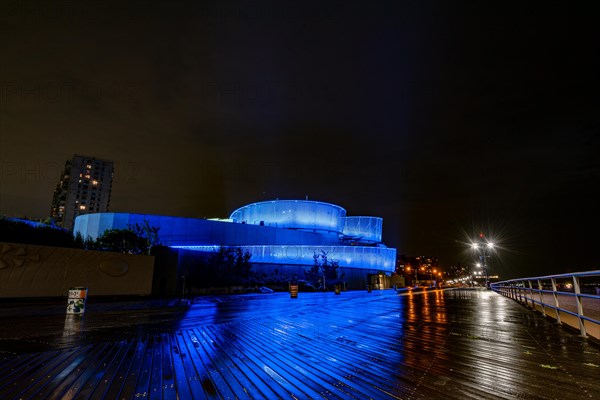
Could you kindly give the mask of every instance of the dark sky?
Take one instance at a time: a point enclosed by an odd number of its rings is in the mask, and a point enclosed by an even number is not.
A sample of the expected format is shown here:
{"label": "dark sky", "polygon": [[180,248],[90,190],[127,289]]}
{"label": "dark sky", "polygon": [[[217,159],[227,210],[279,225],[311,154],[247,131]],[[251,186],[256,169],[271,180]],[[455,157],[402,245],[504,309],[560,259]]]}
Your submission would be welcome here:
{"label": "dark sky", "polygon": [[47,217],[53,191],[65,160],[78,153],[116,161],[117,167],[110,210],[198,217],[227,217],[233,209],[253,201],[306,197],[345,206],[349,215],[376,215],[384,218],[384,241],[402,255],[438,255],[443,266],[471,260],[465,244],[482,229],[500,245],[495,266],[503,277],[598,269],[599,126],[600,119],[598,46],[595,34],[596,16],[589,10],[567,8],[564,2],[458,5],[450,1],[327,2],[202,2],[152,1],[63,3],[7,1],[0,4],[0,215]]}

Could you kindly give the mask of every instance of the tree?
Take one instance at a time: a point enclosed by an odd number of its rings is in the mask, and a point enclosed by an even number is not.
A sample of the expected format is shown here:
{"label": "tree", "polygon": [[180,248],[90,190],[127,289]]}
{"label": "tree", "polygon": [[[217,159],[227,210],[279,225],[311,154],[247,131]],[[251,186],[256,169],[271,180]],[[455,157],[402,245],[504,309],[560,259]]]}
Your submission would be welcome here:
{"label": "tree", "polygon": [[238,247],[234,250],[233,259],[233,267],[231,271],[231,275],[234,280],[241,281],[237,284],[246,284],[250,275],[251,266],[249,261],[251,257],[251,255],[248,251]]}
{"label": "tree", "polygon": [[76,248],[84,248],[84,240],[82,234],[79,232],[78,231],[74,237],[74,243]]}
{"label": "tree", "polygon": [[341,283],[341,279],[344,276],[339,276],[339,262],[334,260],[329,260],[327,252],[321,250],[321,254],[314,253],[313,258],[314,262],[312,267],[308,270],[304,270],[305,279],[314,286],[326,288],[327,285],[336,285]]}
{"label": "tree", "polygon": [[222,246],[213,252],[195,256],[193,263],[188,270],[189,278],[192,285],[199,288],[204,288],[214,286],[236,286],[248,284],[252,278],[250,261],[251,255],[248,251],[241,248],[230,249]]}
{"label": "tree", "polygon": [[308,282],[316,288],[320,287],[319,283],[323,275],[321,271],[321,264],[319,261],[319,255],[315,252],[313,255],[314,262],[310,269],[304,271],[305,278],[307,282]]}
{"label": "tree", "polygon": [[130,229],[110,229],[103,232],[103,234],[96,240],[97,249],[102,250],[134,254],[146,254],[148,248],[147,239],[140,236]]}
{"label": "tree", "polygon": [[84,240],[83,243],[83,248],[87,250],[95,250],[98,248],[98,244],[92,237],[88,235]]}
{"label": "tree", "polygon": [[158,233],[160,229],[159,227],[151,226],[148,220],[144,220],[141,224],[137,223],[128,225],[128,228],[132,231],[138,236],[146,239],[147,254],[151,254],[152,247],[156,246],[160,244]]}

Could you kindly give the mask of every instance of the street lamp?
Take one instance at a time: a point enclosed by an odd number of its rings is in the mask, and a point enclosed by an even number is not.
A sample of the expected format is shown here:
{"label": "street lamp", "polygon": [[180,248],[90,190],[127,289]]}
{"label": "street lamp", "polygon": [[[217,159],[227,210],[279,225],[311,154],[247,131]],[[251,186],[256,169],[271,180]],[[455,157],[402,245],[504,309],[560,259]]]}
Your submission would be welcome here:
{"label": "street lamp", "polygon": [[483,272],[485,275],[485,284],[487,288],[489,283],[488,266],[488,260],[491,256],[490,254],[495,245],[491,242],[486,241],[485,237],[482,232],[479,235],[479,242],[473,242],[471,246],[476,253],[478,258],[480,262],[476,263],[477,268],[483,267]]}
{"label": "street lamp", "polygon": [[[417,275],[418,271],[418,267],[413,267],[415,274],[414,283],[412,284],[416,285],[418,280],[418,276]],[[406,269],[407,272],[409,272],[411,271],[411,267],[409,266],[407,266]]]}

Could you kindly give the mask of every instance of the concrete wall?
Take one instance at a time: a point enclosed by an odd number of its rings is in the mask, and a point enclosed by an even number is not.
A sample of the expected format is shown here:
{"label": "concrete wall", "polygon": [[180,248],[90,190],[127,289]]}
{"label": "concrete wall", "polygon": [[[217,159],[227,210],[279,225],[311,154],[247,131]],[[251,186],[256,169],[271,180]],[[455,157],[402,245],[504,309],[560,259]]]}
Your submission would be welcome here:
{"label": "concrete wall", "polygon": [[154,264],[154,257],[116,253],[11,243],[0,243],[0,298],[67,296],[69,286],[83,286],[89,288],[89,295],[151,295]]}

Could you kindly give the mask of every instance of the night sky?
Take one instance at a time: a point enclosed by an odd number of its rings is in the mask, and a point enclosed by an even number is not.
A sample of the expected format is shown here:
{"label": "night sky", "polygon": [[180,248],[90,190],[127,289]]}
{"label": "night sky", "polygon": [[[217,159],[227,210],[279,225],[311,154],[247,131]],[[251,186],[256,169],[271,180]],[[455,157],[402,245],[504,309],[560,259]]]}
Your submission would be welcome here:
{"label": "night sky", "polygon": [[598,223],[600,124],[598,43],[595,36],[597,18],[591,10],[569,9],[564,2],[462,5],[447,1],[331,2],[201,2],[151,1],[65,3],[5,1],[0,6],[0,215],[43,218],[49,214],[52,194],[65,161],[77,153],[116,161],[111,210],[195,217],[227,217],[237,207],[260,200],[306,198],[343,205],[350,215],[374,215],[384,217],[384,243],[407,255],[436,255],[443,266],[472,262],[466,244],[482,230],[500,247],[492,266],[504,278],[600,268]]}

